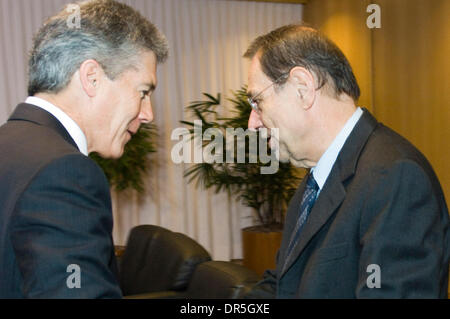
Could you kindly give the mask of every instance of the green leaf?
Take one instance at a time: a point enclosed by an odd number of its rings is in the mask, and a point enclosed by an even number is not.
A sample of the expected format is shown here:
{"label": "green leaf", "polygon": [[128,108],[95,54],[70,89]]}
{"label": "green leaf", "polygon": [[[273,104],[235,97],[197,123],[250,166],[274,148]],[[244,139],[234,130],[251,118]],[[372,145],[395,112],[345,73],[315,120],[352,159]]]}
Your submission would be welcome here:
{"label": "green leaf", "polygon": [[[249,155],[249,147],[246,147],[246,163],[203,163],[195,164],[186,169],[184,175],[190,183],[195,182],[196,187],[209,188],[213,189],[216,193],[226,191],[233,195],[245,205],[255,209],[258,221],[265,226],[284,222],[284,213],[300,181],[297,170],[289,164],[280,163],[278,172],[270,175],[262,175],[259,170],[264,166],[258,159],[258,163],[248,163]],[[204,92],[205,100],[193,102],[187,107],[195,119],[202,120],[202,132],[211,127],[219,128],[224,131],[227,127],[246,129],[251,111],[247,98],[247,87],[243,86],[240,90],[232,91],[233,97],[225,100],[232,104],[228,106],[221,105],[221,97],[220,92],[216,97]],[[227,143],[226,138],[223,144],[224,148],[222,152],[225,157]],[[181,121],[184,124],[194,128],[193,122]],[[203,146],[209,145],[210,141],[204,141]],[[227,113],[232,116],[220,116]]]}

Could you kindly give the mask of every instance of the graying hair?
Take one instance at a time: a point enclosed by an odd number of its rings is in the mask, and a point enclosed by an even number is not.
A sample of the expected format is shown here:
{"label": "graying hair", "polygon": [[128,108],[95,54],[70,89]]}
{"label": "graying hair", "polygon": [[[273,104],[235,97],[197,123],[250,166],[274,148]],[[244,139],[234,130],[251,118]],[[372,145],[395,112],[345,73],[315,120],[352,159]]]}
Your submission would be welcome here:
{"label": "graying hair", "polygon": [[[356,78],[350,65],[347,59],[339,48],[333,42],[320,32],[304,24],[292,24],[283,26],[257,38],[253,41],[243,56],[252,59],[255,55],[260,54],[260,62],[262,70],[268,77],[274,81],[291,70],[294,66],[301,66],[313,72],[318,78],[318,89],[324,87],[328,89],[337,97],[342,93],[344,93],[351,97],[355,102],[359,99],[360,91]],[[283,78],[275,84],[281,87],[286,82],[287,78]]]}
{"label": "graying hair", "polygon": [[34,37],[33,46],[29,60],[29,73],[28,94],[32,96],[39,92],[57,93],[67,87],[73,75],[84,61],[92,59],[99,63],[108,77],[113,80],[129,68],[138,67],[140,54],[144,51],[149,50],[155,53],[157,63],[162,63],[168,58],[168,45],[165,36],[150,22],[134,9],[126,5],[113,0],[96,0],[77,3],[80,9],[80,28],[75,28],[68,23],[72,13],[65,8],[47,21]]}

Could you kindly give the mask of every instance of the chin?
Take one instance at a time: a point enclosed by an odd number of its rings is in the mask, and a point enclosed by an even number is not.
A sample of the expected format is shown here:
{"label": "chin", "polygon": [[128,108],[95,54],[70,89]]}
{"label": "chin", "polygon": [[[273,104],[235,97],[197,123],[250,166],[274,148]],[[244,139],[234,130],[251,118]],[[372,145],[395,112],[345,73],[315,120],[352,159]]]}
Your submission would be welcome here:
{"label": "chin", "polygon": [[102,158],[109,159],[118,159],[123,156],[124,150],[123,148],[119,150],[108,150],[108,152],[99,152],[99,154]]}
{"label": "chin", "polygon": [[282,163],[288,163],[290,160],[290,155],[287,149],[284,144],[279,144],[278,140],[277,142],[276,140],[277,144],[273,149],[272,147],[273,152],[275,149],[277,156],[277,160]]}
{"label": "chin", "polygon": [[289,163],[290,161],[289,155],[288,157],[287,154],[284,154],[280,152],[279,156],[278,161],[282,163]]}
{"label": "chin", "polygon": [[289,160],[292,165],[298,168],[302,168],[306,169],[309,167],[305,166],[305,164],[301,161],[296,161],[295,159],[291,158],[289,159],[291,160]]}
{"label": "chin", "polygon": [[119,152],[113,153],[110,158],[113,159],[118,159],[122,157],[124,153],[124,149],[122,148]]}

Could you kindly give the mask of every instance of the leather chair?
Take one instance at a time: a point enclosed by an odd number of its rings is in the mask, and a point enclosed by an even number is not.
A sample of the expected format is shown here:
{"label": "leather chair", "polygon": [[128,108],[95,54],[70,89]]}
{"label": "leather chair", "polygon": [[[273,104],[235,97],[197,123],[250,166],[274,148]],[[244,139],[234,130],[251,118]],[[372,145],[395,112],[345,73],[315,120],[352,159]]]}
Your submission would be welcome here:
{"label": "leather chair", "polygon": [[150,225],[142,225],[133,228],[130,233],[125,250],[119,261],[119,279],[121,288],[124,296],[131,298],[139,298],[139,295],[145,294],[145,298],[174,298],[186,289],[195,270],[198,265],[211,260],[210,254],[198,243],[184,234],[173,232],[169,230],[158,226]]}
{"label": "leather chair", "polygon": [[209,261],[200,264],[196,268],[190,283],[185,293],[181,294],[183,298],[192,299],[238,299],[243,298],[260,279],[253,271],[241,265],[225,261]]}

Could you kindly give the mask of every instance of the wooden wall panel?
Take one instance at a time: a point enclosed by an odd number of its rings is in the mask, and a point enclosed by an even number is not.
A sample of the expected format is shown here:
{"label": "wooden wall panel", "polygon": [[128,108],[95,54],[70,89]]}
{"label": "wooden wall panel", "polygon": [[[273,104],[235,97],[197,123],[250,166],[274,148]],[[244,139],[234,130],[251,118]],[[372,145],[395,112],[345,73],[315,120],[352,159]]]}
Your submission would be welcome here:
{"label": "wooden wall panel", "polygon": [[354,72],[361,90],[361,96],[358,105],[363,106],[372,111],[372,94],[371,71],[371,31],[366,26],[366,20],[368,15],[366,11],[367,6],[370,2],[367,0],[311,0],[304,6],[304,21],[314,27],[319,29],[337,44],[349,60]]}
{"label": "wooden wall panel", "polygon": [[382,12],[382,28],[373,31],[374,41],[373,49],[374,65],[374,96],[375,114],[377,118],[406,137],[422,151],[430,161],[438,176],[443,187],[448,205],[450,200],[450,59],[450,20],[448,16],[450,9],[450,0],[377,0]]}

